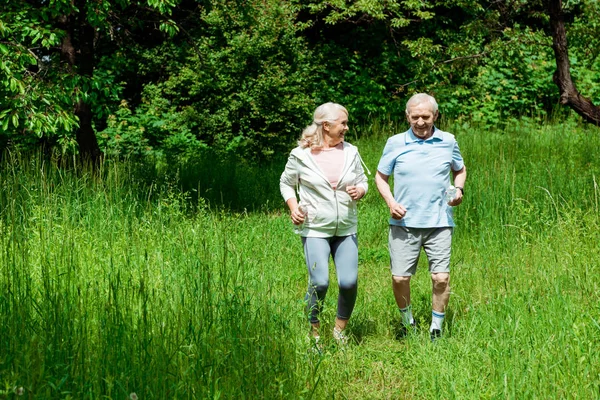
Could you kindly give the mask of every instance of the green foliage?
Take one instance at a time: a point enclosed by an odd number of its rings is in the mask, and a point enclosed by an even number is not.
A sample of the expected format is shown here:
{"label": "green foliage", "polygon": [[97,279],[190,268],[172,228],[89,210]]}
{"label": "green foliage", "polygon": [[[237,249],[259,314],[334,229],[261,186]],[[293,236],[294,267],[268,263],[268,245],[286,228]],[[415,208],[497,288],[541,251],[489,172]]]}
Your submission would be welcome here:
{"label": "green foliage", "polygon": [[403,105],[395,101],[396,97],[388,88],[393,84],[390,80],[393,76],[391,72],[395,69],[392,64],[395,58],[385,46],[381,46],[382,53],[371,58],[361,51],[350,52],[346,49],[335,44],[322,44],[319,58],[321,63],[325,66],[324,71],[316,77],[321,80],[321,89],[318,93],[319,103],[333,101],[344,105],[350,111],[350,124],[355,126],[365,122],[375,115],[384,115],[390,113],[400,112]]}
{"label": "green foliage", "polygon": [[233,153],[255,160],[269,158],[289,150],[289,145],[310,120],[310,114],[316,105],[313,96],[315,85],[310,77],[318,67],[300,37],[294,24],[296,9],[288,4],[275,1],[257,1],[243,4],[229,1],[213,1],[210,6],[197,12],[198,23],[186,28],[194,38],[192,44],[179,43],[175,46],[168,43],[145,51],[144,60],[155,57],[158,61],[145,69],[152,71],[164,68],[161,60],[170,59],[159,81],[148,83],[143,89],[141,102],[136,109],[136,114],[156,116],[164,121],[161,126],[143,125],[149,141],[160,147],[173,136],[189,138],[188,143],[208,146],[221,154]]}
{"label": "green foliage", "polygon": [[[159,13],[168,14],[177,2],[170,0],[132,1],[126,0],[83,2],[85,9],[78,9],[74,2],[61,0],[49,3],[38,1],[18,1],[10,0],[0,9],[0,53],[2,57],[0,64],[0,95],[5,99],[0,110],[0,131],[4,137],[4,142],[10,142],[12,146],[26,146],[42,136],[47,143],[57,142],[64,150],[76,150],[75,134],[80,124],[75,114],[75,105],[82,101],[90,106],[97,123],[108,116],[107,104],[118,101],[120,87],[109,70],[101,68],[90,74],[81,70],[79,63],[70,64],[60,55],[66,39],[75,46],[81,45],[79,38],[70,36],[88,26],[96,32],[96,48],[111,52],[115,45],[113,41],[115,33],[129,28],[128,24],[114,19],[121,11],[137,7],[146,10],[148,5]],[[80,19],[78,29],[69,29],[69,21]],[[74,47],[74,58],[81,58],[81,49]],[[163,28],[167,32],[173,32],[173,28]]]}
{"label": "green foliage", "polygon": [[0,97],[4,98],[0,112],[0,130],[5,137],[19,144],[27,144],[32,138],[27,137],[28,133],[40,137],[45,134],[51,136],[58,136],[60,140],[67,142],[69,134],[78,124],[72,112],[72,105],[68,95],[57,82],[66,76],[62,74],[52,75],[51,79],[40,78],[48,72],[44,52],[30,50],[36,48],[49,49],[60,44],[62,32],[45,21],[49,17],[47,12],[36,8],[27,3],[17,5],[13,2],[8,2],[0,15],[0,52],[2,56],[0,63]]}
{"label": "green foliage", "polygon": [[503,40],[486,46],[485,50],[487,54],[485,64],[478,69],[477,76],[469,83],[471,90],[465,92],[465,96],[457,96],[459,101],[454,103],[456,109],[448,108],[449,114],[461,116],[461,119],[490,124],[500,124],[510,121],[513,116],[526,115],[546,119],[556,103],[556,88],[551,78],[555,68],[550,39],[542,33],[517,27],[513,29],[505,28]]}
{"label": "green foliage", "polygon": [[[358,120],[362,123],[371,115],[400,115],[407,97],[417,92],[428,92],[437,97],[445,117],[479,121],[489,124],[505,123],[517,116],[530,116],[542,120],[553,112],[557,103],[557,89],[552,80],[555,63],[550,39],[546,33],[548,22],[541,2],[496,2],[492,4],[476,1],[449,1],[431,3],[407,2],[346,2],[309,3],[305,6],[326,24],[315,22],[308,28],[319,33],[315,48],[323,50],[327,73],[323,78],[328,95],[354,107]],[[568,29],[573,29],[573,38],[580,38],[570,41],[574,75],[594,99],[596,89],[591,87],[596,76],[593,66],[598,54],[584,45],[583,35],[596,32],[594,26],[576,18]],[[567,11],[576,15],[596,15],[598,8],[596,2],[583,1],[568,5]],[[584,48],[588,66],[579,67],[578,56]],[[398,15],[405,15],[406,24],[397,24]]]}
{"label": "green foliage", "polygon": [[140,125],[138,120],[128,107],[126,102],[122,101],[115,115],[110,115],[107,120],[107,127],[99,136],[99,145],[105,155],[110,156],[127,156],[125,157],[147,155],[151,154],[152,148],[148,143],[148,139],[144,138],[144,130]]}
{"label": "green foliage", "polygon": [[427,20],[432,18],[434,14],[429,11],[433,6],[427,2],[412,0],[399,2],[394,0],[381,1],[371,0],[360,0],[349,3],[343,0],[338,0],[329,2],[313,1],[308,1],[302,2],[304,6],[314,14],[325,13],[324,21],[328,24],[334,24],[352,19],[368,18],[378,21],[387,21],[391,27],[399,28],[408,26],[413,19]]}
{"label": "green foliage", "polygon": [[108,117],[107,126],[99,135],[99,144],[105,155],[121,158],[128,158],[142,156],[149,156],[161,158],[167,157],[168,162],[177,162],[197,153],[200,149],[206,149],[206,145],[199,141],[190,131],[185,129],[180,118],[177,114],[162,114],[158,116],[148,113],[135,113],[131,111],[126,101],[123,100],[115,114]]}
{"label": "green foliage", "polygon": [[[358,1],[268,0],[264,1],[90,0],[78,9],[72,1],[9,0],[0,13],[0,95],[4,100],[0,109],[0,144],[20,148],[58,145],[62,152],[78,150],[75,140],[79,122],[74,109],[81,103],[87,106],[101,146],[109,155],[158,156],[170,161],[209,148],[226,159],[232,153],[251,160],[269,160],[287,152],[310,119],[311,111],[319,104],[331,100],[346,105],[353,125],[364,126],[376,118],[402,119],[406,98],[417,92],[428,92],[437,97],[444,117],[492,125],[509,123],[521,115],[545,120],[557,109],[557,89],[551,81],[555,63],[548,32],[549,23],[542,0],[524,1],[445,0],[430,2],[415,0]],[[577,0],[564,2],[573,78],[580,92],[599,103],[600,6],[593,0]],[[93,28],[93,66],[84,69],[81,31]],[[74,62],[60,52],[73,43]]]}
{"label": "green foliage", "polygon": [[584,96],[590,98],[596,105],[600,104],[600,88],[598,84],[600,81],[600,4],[595,1],[582,1],[565,3],[569,12],[574,8],[580,7],[581,11],[575,14],[573,24],[569,26],[568,33],[569,52],[571,64],[571,73],[578,89]]}
{"label": "green foliage", "polygon": [[403,48],[399,48],[401,37],[416,24],[433,16],[428,10],[431,6],[423,2],[386,2],[361,1],[348,4],[344,2],[304,2],[304,6],[308,12],[315,14],[315,18],[304,31],[306,35],[313,38],[311,44],[319,63],[325,68],[314,78],[321,83],[318,94],[320,102],[335,101],[345,105],[350,111],[351,123],[358,125],[366,124],[373,116],[394,115],[403,115],[406,84],[414,80],[414,71],[411,64],[411,55]]}

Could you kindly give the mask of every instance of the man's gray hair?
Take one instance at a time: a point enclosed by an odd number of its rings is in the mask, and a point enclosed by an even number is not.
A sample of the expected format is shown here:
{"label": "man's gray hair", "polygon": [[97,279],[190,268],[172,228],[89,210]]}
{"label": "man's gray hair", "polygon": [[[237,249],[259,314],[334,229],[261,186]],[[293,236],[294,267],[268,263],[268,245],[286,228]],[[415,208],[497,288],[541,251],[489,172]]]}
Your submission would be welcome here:
{"label": "man's gray hair", "polygon": [[419,93],[412,96],[408,101],[406,105],[406,114],[409,115],[409,109],[413,106],[415,106],[422,103],[427,102],[431,105],[433,113],[436,114],[438,111],[438,105],[435,98],[425,93]]}

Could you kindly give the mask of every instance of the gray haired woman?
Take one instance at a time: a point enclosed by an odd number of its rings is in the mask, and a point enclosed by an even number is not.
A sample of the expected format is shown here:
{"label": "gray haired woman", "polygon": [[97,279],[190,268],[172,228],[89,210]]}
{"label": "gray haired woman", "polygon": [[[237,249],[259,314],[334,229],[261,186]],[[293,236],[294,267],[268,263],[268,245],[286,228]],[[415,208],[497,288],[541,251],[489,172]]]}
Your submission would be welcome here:
{"label": "gray haired woman", "polygon": [[339,290],[338,304],[333,336],[339,343],[347,343],[347,336],[344,331],[355,306],[357,294],[358,263],[357,220],[357,201],[366,195],[368,185],[361,158],[356,147],[344,141],[345,135],[348,131],[348,111],[341,105],[334,103],[326,103],[319,106],[314,113],[313,122],[305,128],[296,148],[292,150],[280,180],[280,191],[290,211],[291,220],[299,229],[303,244],[309,283],[306,298],[312,337],[318,342],[320,325],[319,316],[329,285],[328,263],[331,255],[335,264]]}

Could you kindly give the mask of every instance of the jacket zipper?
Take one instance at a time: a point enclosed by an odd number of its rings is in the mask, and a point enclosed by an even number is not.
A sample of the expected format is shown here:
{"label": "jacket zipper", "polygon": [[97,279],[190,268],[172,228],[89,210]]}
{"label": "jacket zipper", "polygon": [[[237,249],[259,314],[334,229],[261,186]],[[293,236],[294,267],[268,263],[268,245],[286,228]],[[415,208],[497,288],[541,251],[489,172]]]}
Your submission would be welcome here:
{"label": "jacket zipper", "polygon": [[[348,168],[343,171],[342,170],[343,174],[344,175],[341,175],[338,181],[338,185],[337,185],[339,188],[339,183],[341,182],[345,175],[350,169],[351,168]],[[354,164],[354,159],[356,158],[356,154],[355,157],[352,161],[351,164]],[[344,167],[346,166],[345,164]]]}
{"label": "jacket zipper", "polygon": [[337,197],[337,192],[338,191],[334,190],[334,197],[336,208],[336,220],[335,235],[333,236],[337,236],[338,231],[339,227],[339,203]]}
{"label": "jacket zipper", "polygon": [[[339,187],[343,179],[346,174],[350,169],[348,166],[343,172],[338,181],[338,182],[336,189],[332,188],[334,193],[334,197],[336,209],[336,223],[335,232],[334,236],[337,236],[338,231],[339,227],[339,202],[337,196],[337,187]],[[353,165],[356,158],[356,154],[355,156],[350,165]],[[343,166],[346,167],[346,165]]]}
{"label": "jacket zipper", "polygon": [[[336,210],[336,221],[335,232],[334,236],[338,236],[337,235],[339,227],[339,204],[337,196],[337,189],[332,189],[333,191]],[[343,178],[350,168],[348,168],[344,170],[342,175],[341,175],[337,185],[339,188],[339,183],[341,182]],[[313,170],[318,173],[321,177],[325,178],[318,170],[314,170],[314,168],[310,168]],[[356,153],[354,158],[359,157],[360,157],[359,153]],[[306,165],[306,161],[302,160],[305,165]],[[310,160],[312,161],[310,162],[314,164],[314,160]],[[354,159],[353,158],[352,163],[353,164],[354,163]]]}

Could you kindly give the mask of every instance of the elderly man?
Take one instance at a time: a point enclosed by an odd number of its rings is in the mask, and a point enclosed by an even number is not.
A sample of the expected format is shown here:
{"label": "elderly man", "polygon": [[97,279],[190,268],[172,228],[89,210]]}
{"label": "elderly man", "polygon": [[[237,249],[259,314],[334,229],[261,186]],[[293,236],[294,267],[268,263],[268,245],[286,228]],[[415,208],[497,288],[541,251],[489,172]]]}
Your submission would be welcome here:
{"label": "elderly man", "polygon": [[[450,295],[449,278],[449,269],[453,228],[452,207],[462,203],[467,172],[458,145],[454,136],[435,127],[434,123],[438,116],[438,104],[432,96],[421,93],[411,97],[407,103],[406,114],[410,127],[408,131],[395,135],[388,139],[378,166],[376,184],[390,211],[389,250],[390,254],[393,292],[402,316],[403,327],[415,329],[410,300],[410,279],[415,273],[422,247],[427,255],[432,281],[432,322],[430,328],[431,341],[442,336],[442,326]],[[456,194],[447,198],[447,190],[450,186],[450,171],[453,176]],[[394,194],[390,190],[389,177],[393,174]]]}

